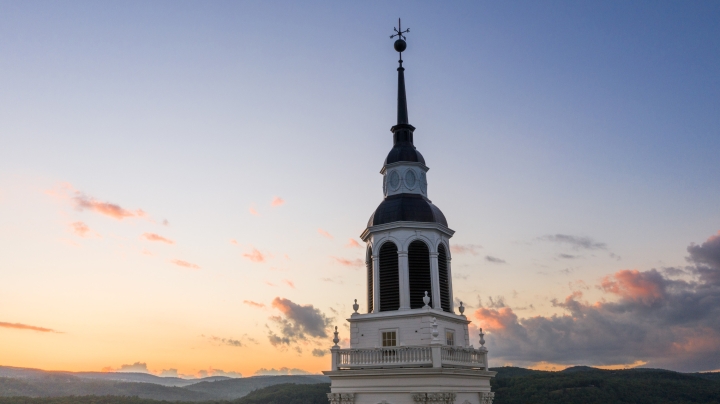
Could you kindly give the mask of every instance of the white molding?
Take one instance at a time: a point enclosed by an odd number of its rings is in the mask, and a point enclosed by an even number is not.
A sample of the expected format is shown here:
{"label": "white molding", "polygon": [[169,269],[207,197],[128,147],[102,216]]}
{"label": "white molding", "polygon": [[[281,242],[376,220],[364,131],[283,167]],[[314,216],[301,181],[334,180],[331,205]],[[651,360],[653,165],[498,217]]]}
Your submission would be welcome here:
{"label": "white molding", "polygon": [[471,322],[465,315],[460,315],[443,311],[438,309],[428,309],[420,308],[418,309],[414,309],[378,312],[361,314],[355,315],[347,319],[350,323],[357,322],[372,321],[380,319],[407,318],[428,316],[432,316],[460,323],[467,324]]}
{"label": "white molding", "polygon": [[375,233],[398,229],[408,229],[412,230],[417,229],[423,229],[436,230],[444,234],[449,238],[454,235],[455,231],[439,223],[433,222],[400,221],[373,226],[368,227],[361,233],[360,237],[363,241],[367,242],[370,236]]}

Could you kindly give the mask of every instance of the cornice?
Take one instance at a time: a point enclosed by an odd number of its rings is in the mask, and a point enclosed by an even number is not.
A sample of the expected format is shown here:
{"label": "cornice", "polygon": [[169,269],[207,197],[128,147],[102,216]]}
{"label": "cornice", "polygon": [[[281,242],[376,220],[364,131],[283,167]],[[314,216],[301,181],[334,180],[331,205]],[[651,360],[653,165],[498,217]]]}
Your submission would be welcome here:
{"label": "cornice", "polygon": [[429,171],[429,167],[428,167],[424,164],[419,162],[415,162],[399,161],[401,162],[397,162],[389,164],[384,165],[380,172],[380,173],[384,175],[387,170],[391,168],[402,166],[414,166],[419,167],[426,172]]}
{"label": "cornice", "polygon": [[367,242],[367,240],[371,234],[379,232],[397,229],[428,229],[437,230],[451,238],[455,232],[455,231],[441,224],[433,222],[398,221],[398,222],[387,223],[366,228],[361,234],[360,237],[363,241]]}

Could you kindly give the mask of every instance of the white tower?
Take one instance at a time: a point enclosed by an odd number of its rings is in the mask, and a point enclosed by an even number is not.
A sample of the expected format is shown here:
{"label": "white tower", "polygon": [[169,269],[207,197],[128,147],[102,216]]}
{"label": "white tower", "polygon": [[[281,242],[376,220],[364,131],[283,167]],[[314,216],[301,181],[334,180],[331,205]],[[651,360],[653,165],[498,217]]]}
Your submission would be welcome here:
{"label": "white tower", "polygon": [[340,349],[337,328],[332,351],[332,369],[323,373],[331,378],[331,392],[328,396],[331,404],[406,404],[417,403],[470,404],[491,404],[494,396],[490,389],[490,379],[496,373],[488,370],[487,353],[481,331],[481,347],[475,348],[470,345],[467,320],[462,305],[458,308],[460,314],[455,314],[451,272],[450,239],[455,232],[448,227],[444,214],[427,198],[427,168],[423,157],[413,144],[414,127],[408,121],[402,53],[407,46],[400,25],[396,32],[395,50],[399,52],[397,124],[391,128],[393,135],[393,146],[382,169],[384,199],[372,215],[361,237],[367,244],[366,262],[367,270],[367,313],[358,313],[357,300],[349,320],[351,349]]}

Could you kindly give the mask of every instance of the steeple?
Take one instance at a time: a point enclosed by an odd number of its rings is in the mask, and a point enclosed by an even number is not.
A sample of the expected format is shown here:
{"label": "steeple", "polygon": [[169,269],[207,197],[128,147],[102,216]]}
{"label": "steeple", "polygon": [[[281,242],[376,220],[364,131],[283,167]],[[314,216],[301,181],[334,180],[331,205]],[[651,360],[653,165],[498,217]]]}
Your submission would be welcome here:
{"label": "steeple", "polygon": [[420,153],[415,149],[413,142],[413,132],[415,128],[409,124],[404,72],[402,56],[402,52],[406,50],[407,46],[405,34],[409,32],[409,28],[403,31],[401,27],[401,22],[399,18],[398,24],[398,28],[394,28],[395,34],[391,35],[390,38],[398,37],[394,44],[394,49],[399,53],[398,82],[397,111],[397,124],[390,129],[393,134],[393,147],[386,160],[385,164],[390,164],[401,161],[415,162],[424,163],[424,159]]}

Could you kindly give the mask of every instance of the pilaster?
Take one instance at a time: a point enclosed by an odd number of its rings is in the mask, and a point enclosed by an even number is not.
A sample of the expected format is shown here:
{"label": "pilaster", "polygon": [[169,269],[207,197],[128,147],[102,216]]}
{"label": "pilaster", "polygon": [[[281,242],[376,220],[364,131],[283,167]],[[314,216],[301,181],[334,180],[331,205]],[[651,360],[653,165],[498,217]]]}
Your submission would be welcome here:
{"label": "pilaster", "polygon": [[373,264],[373,313],[380,312],[380,296],[379,291],[380,287],[379,278],[379,255],[372,255],[371,257]]}
{"label": "pilaster", "polygon": [[435,309],[442,309],[441,305],[439,281],[438,252],[430,252],[431,281],[431,287],[432,307]]}
{"label": "pilaster", "polygon": [[399,277],[400,295],[400,305],[399,310],[410,310],[409,280],[409,272],[408,251],[398,251]]}

